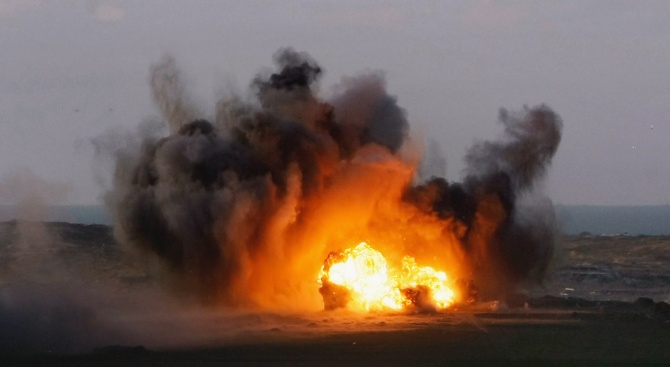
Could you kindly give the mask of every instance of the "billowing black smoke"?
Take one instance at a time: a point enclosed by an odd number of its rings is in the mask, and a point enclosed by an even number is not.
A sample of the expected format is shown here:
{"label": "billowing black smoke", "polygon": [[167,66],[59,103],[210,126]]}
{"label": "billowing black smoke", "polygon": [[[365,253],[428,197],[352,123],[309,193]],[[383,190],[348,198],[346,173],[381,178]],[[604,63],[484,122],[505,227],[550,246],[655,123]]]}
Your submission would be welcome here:
{"label": "billowing black smoke", "polygon": [[[553,253],[555,228],[555,218],[551,202],[533,191],[535,183],[542,179],[561,140],[562,121],[559,116],[545,105],[530,109],[526,108],[517,114],[501,110],[499,119],[505,128],[503,137],[497,141],[475,142],[466,155],[466,175],[462,184],[450,184],[442,178],[434,178],[425,184],[409,189],[406,197],[424,210],[434,212],[443,218],[454,217],[466,225],[461,240],[471,262],[472,276],[483,292],[482,297],[496,297],[520,290],[504,287],[511,285],[523,285],[541,281]],[[518,206],[519,198],[524,195],[534,196],[532,202],[522,206]],[[483,237],[481,232],[491,232]]]}
{"label": "billowing black smoke", "polygon": [[[377,73],[344,80],[337,93],[327,102],[319,98],[314,88],[323,70],[307,55],[286,48],[275,55],[278,72],[256,78],[251,86],[256,95],[248,102],[236,97],[220,101],[214,118],[206,119],[196,113],[183,90],[178,69],[171,58],[153,66],[151,81],[155,99],[170,130],[168,137],[145,139],[137,152],[121,154],[117,162],[114,188],[108,198],[116,218],[115,233],[121,242],[158,257],[177,287],[200,297],[203,301],[245,305],[254,291],[281,293],[276,285],[287,267],[318,267],[320,263],[302,264],[312,254],[323,259],[328,250],[323,243],[305,245],[304,237],[318,237],[319,213],[326,212],[325,197],[340,195],[332,188],[363,168],[388,159],[401,161],[402,149],[410,132],[405,113],[385,90],[384,79]],[[544,105],[518,114],[500,113],[506,136],[499,142],[476,143],[465,158],[469,166],[463,184],[453,184],[440,177],[415,187],[406,181],[403,198],[426,215],[458,223],[458,238],[468,258],[463,266],[472,272],[461,275],[490,286],[492,294],[509,284],[518,285],[541,276],[551,256],[553,227],[552,216],[530,216],[517,205],[519,198],[533,191],[533,184],[543,175],[560,141],[561,119]],[[344,210],[355,203],[337,202]],[[553,213],[550,203],[540,211]]]}
{"label": "billowing black smoke", "polygon": [[[170,136],[160,139],[146,139],[137,158],[117,161],[114,193],[109,197],[116,217],[116,235],[122,242],[158,255],[176,276],[177,283],[205,298],[236,303],[238,298],[230,289],[235,276],[247,272],[247,263],[267,240],[268,228],[292,186],[299,186],[299,197],[315,196],[326,184],[330,173],[340,160],[351,159],[355,151],[366,144],[378,144],[393,152],[399,149],[409,129],[404,113],[395,103],[395,99],[385,93],[383,80],[377,74],[354,80],[332,105],[318,100],[311,87],[321,75],[321,68],[306,55],[287,49],[279,52],[274,58],[280,71],[265,78],[257,78],[252,86],[256,92],[256,100],[248,103],[220,103],[214,123],[201,119],[190,121],[193,109],[187,105],[173,60],[169,59],[153,67],[151,79],[155,98],[170,128]],[[335,115],[335,106],[340,106],[343,112]]]}

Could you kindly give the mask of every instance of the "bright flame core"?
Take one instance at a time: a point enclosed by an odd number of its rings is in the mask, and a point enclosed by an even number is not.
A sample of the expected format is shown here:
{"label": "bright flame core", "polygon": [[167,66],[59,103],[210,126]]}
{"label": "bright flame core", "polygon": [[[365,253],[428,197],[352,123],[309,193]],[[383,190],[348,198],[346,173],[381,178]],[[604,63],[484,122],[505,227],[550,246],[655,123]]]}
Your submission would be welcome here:
{"label": "bright flame core", "polygon": [[[379,310],[388,309],[399,310],[406,307],[431,305],[439,309],[448,308],[454,301],[454,293],[447,284],[448,277],[445,272],[435,270],[427,266],[418,266],[414,258],[406,255],[403,259],[400,269],[389,269],[386,260],[382,254],[363,241],[355,247],[347,249],[340,253],[331,253],[323,263],[318,279],[326,308],[344,307],[345,306],[367,310]],[[343,297],[347,300],[338,300],[335,306],[328,306],[326,298],[330,297]],[[338,296],[335,290],[329,290],[334,284],[338,289],[345,288],[346,294]]]}

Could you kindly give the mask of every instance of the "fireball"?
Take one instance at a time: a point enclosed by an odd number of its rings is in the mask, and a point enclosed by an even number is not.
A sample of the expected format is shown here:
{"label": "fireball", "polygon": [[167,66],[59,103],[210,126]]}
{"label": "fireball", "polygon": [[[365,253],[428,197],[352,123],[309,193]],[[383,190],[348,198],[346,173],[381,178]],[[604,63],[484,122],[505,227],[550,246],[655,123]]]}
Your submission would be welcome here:
{"label": "fireball", "polygon": [[413,257],[405,256],[400,267],[390,269],[384,255],[364,242],[338,253],[332,251],[325,260],[318,277],[318,281],[326,310],[344,307],[367,310],[400,310],[404,308],[429,306],[443,310],[453,304],[455,295],[448,285],[448,278],[445,272],[436,270],[428,266],[419,266]]}

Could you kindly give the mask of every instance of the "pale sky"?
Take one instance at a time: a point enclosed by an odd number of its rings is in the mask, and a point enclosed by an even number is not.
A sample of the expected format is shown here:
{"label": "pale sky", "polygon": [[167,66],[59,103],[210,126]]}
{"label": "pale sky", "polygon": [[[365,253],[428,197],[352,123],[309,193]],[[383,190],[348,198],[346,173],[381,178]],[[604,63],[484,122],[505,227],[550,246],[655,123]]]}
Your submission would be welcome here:
{"label": "pale sky", "polygon": [[46,181],[66,184],[69,190],[65,203],[96,203],[101,191],[94,179],[95,165],[90,139],[112,129],[132,128],[144,119],[157,116],[148,83],[150,65],[171,54],[184,73],[190,93],[206,117],[213,114],[215,102],[224,90],[244,91],[255,74],[272,66],[272,55],[283,46],[309,53],[325,70],[320,91],[325,95],[341,78],[372,70],[385,71],[389,93],[396,96],[418,136],[429,136],[439,143],[447,161],[447,180],[461,180],[463,154],[475,139],[493,139],[503,131],[497,122],[498,108],[514,109],[546,103],[564,118],[564,136],[544,188],[554,203],[609,205],[665,205],[670,203],[670,1],[334,1],[20,0],[0,0],[0,179],[21,170],[30,170]]}

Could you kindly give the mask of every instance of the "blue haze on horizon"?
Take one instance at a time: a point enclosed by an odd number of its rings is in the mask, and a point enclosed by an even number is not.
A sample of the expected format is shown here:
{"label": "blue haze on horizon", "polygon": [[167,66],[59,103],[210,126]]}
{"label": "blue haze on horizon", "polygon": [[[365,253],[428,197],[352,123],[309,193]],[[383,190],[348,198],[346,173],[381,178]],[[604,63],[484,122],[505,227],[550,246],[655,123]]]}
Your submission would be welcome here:
{"label": "blue haze on horizon", "polygon": [[[577,235],[587,232],[593,236],[606,235],[645,235],[649,236],[662,235],[670,235],[670,205],[656,206],[572,206],[558,205],[555,207],[557,218],[557,232],[568,235]],[[73,206],[55,206],[48,209],[44,216],[44,221],[52,221],[82,224],[95,224],[112,225],[114,220],[106,208],[100,205],[75,205]],[[17,210],[10,206],[0,205],[0,222],[17,219]]]}

